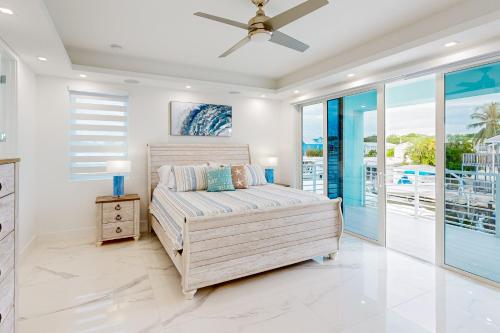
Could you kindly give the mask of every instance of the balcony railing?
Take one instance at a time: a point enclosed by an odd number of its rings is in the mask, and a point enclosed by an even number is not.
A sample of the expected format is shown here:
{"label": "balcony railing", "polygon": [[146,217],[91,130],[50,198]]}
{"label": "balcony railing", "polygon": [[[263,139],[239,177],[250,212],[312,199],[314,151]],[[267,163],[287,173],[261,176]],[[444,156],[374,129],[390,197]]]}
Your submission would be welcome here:
{"label": "balcony railing", "polygon": [[323,194],[323,169],[323,157],[304,157],[302,165],[302,180],[303,190],[316,193]]}

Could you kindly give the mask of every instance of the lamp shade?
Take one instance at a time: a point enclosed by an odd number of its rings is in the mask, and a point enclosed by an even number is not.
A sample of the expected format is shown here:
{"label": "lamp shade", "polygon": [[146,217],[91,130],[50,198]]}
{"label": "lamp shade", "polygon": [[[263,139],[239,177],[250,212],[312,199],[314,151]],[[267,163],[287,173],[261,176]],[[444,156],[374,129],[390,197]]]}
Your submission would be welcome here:
{"label": "lamp shade", "polygon": [[115,161],[108,161],[107,164],[106,171],[110,173],[129,173],[131,170],[131,162],[127,160],[117,160]]}
{"label": "lamp shade", "polygon": [[269,157],[266,157],[263,164],[266,166],[271,167],[276,167],[278,163],[278,158],[273,156]]}

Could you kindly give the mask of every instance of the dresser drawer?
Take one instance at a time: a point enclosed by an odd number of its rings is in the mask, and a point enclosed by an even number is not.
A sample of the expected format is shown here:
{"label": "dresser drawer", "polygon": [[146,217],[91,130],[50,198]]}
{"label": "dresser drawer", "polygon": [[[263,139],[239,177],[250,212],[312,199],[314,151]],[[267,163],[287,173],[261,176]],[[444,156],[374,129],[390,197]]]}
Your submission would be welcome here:
{"label": "dresser drawer", "polygon": [[102,238],[105,240],[113,239],[117,238],[130,237],[134,236],[134,221],[125,221],[127,222],[108,223],[103,226],[102,234]]}
{"label": "dresser drawer", "polygon": [[0,241],[0,282],[4,280],[9,272],[14,268],[14,239],[15,235],[13,232]]}
{"label": "dresser drawer", "polygon": [[125,202],[109,203],[103,203],[103,223],[111,223],[123,221],[132,221],[134,218],[134,201],[123,201]]}
{"label": "dresser drawer", "polygon": [[0,165],[0,197],[10,194],[14,192],[15,185],[15,164],[11,163],[12,164],[8,164]]}
{"label": "dresser drawer", "polygon": [[4,319],[7,321],[9,314],[14,306],[14,271],[12,270],[9,274],[7,278],[3,280],[0,284],[0,315],[2,319],[0,325],[5,324]]}
{"label": "dresser drawer", "polygon": [[7,196],[0,199],[0,240],[1,240],[14,229],[14,222],[15,202],[15,198],[13,194]]}
{"label": "dresser drawer", "polygon": [[15,332],[14,328],[15,322],[15,314],[14,307],[12,307],[5,317],[2,314],[2,318],[0,324],[0,333],[13,333]]}

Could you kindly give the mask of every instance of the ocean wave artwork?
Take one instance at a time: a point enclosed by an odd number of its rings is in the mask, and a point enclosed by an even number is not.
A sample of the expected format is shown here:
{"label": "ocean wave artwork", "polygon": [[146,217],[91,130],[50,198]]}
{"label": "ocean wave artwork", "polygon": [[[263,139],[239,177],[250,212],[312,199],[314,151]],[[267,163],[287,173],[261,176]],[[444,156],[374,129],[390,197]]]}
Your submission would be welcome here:
{"label": "ocean wave artwork", "polygon": [[171,120],[171,135],[180,136],[218,136],[227,137],[231,136],[232,128],[232,106],[200,103],[180,102],[172,101],[170,109],[171,113],[170,122]]}

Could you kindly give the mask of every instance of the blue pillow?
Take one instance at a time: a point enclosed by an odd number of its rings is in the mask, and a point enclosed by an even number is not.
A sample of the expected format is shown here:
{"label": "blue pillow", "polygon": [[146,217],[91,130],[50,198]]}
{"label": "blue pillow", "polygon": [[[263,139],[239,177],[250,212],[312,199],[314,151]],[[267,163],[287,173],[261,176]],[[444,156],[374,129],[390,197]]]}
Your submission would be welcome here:
{"label": "blue pillow", "polygon": [[231,172],[231,168],[227,166],[223,167],[215,168],[209,170],[207,173],[207,180],[208,186],[207,191],[210,192],[232,191],[236,190],[235,189],[232,182]]}

